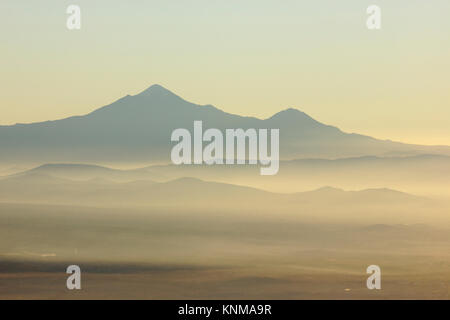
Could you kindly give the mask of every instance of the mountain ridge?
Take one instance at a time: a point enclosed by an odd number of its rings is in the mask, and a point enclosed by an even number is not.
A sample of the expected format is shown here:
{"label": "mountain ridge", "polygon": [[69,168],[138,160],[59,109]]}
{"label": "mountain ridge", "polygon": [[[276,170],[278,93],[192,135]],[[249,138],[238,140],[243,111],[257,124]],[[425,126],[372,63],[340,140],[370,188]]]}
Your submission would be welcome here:
{"label": "mountain ridge", "polygon": [[0,126],[0,147],[3,151],[0,162],[23,162],[25,158],[30,162],[92,162],[97,163],[106,162],[170,162],[170,150],[172,146],[170,139],[171,132],[177,128],[186,128],[192,130],[193,121],[202,119],[204,128],[217,128],[221,130],[229,128],[276,128],[280,129],[280,158],[285,160],[310,157],[328,158],[370,155],[436,153],[450,155],[450,147],[440,147],[413,145],[377,139],[359,134],[342,132],[339,128],[321,123],[300,110],[292,108],[283,109],[266,119],[242,116],[225,112],[211,105],[201,105],[189,102],[172,92],[159,85],[154,85],[135,95],[127,95],[105,106],[99,108],[85,115],[74,116],[58,120],[8,126]]}
{"label": "mountain ridge", "polygon": [[[283,193],[277,192],[271,192],[258,188],[242,185],[205,180],[194,177],[184,177],[172,179],[167,181],[159,182],[148,180],[136,180],[125,182],[113,181],[107,180],[108,185],[105,190],[97,189],[97,192],[86,192],[91,187],[97,188],[96,184],[91,183],[100,177],[92,177],[87,180],[74,180],[49,173],[36,171],[32,169],[20,174],[11,175],[0,179],[0,190],[10,190],[7,192],[22,196],[21,192],[14,192],[15,188],[26,190],[28,187],[31,192],[36,192],[40,195],[43,189],[50,184],[58,187],[51,194],[59,192],[60,187],[81,186],[85,186],[85,188],[81,189],[83,194],[90,194],[95,197],[96,193],[111,190],[107,188],[124,188],[124,190],[130,186],[143,184],[152,189],[141,190],[139,191],[150,196],[155,192],[170,192],[187,199],[194,195],[203,198],[209,194],[214,194],[219,199],[224,195],[221,193],[231,191],[235,194],[259,196],[262,200],[265,196],[271,197],[275,197],[279,200],[291,199],[298,200],[302,200],[305,198],[321,201],[326,193],[329,201],[337,198],[362,197],[374,195],[378,197],[397,197],[401,200],[408,199],[425,200],[426,198],[388,188],[371,188],[359,190],[346,190],[330,186],[326,186],[307,191]],[[29,185],[30,182],[35,183],[41,187],[37,190],[33,185]],[[127,198],[127,194],[125,191],[121,197]]]}
{"label": "mountain ridge", "polygon": [[[327,185],[309,190],[297,192],[274,192],[255,187],[227,182],[208,180],[192,176],[184,176],[158,181],[146,179],[143,175],[147,167],[125,170],[108,168],[103,166],[79,164],[46,164],[22,172],[6,176],[0,177],[0,181],[11,181],[10,179],[18,180],[22,179],[43,177],[47,178],[51,177],[58,181],[65,182],[85,182],[94,181],[97,179],[109,179],[108,182],[121,184],[124,183],[150,182],[154,185],[165,186],[189,184],[196,185],[208,184],[212,186],[227,186],[262,192],[263,193],[279,195],[302,196],[310,194],[314,194],[322,196],[326,195],[351,195],[357,194],[361,195],[375,193],[386,195],[392,195],[404,197],[415,197],[419,198],[419,196],[407,192],[385,187],[373,187],[354,190],[345,190],[345,189]],[[76,179],[58,170],[62,168],[67,169],[86,169],[92,175],[82,175],[79,171],[75,172]],[[110,177],[117,173],[138,173],[138,175],[132,176],[127,179],[121,179],[114,180]],[[99,169],[102,171],[93,172],[89,169]],[[112,175],[103,175],[104,171]],[[83,176],[88,179],[80,180]]]}

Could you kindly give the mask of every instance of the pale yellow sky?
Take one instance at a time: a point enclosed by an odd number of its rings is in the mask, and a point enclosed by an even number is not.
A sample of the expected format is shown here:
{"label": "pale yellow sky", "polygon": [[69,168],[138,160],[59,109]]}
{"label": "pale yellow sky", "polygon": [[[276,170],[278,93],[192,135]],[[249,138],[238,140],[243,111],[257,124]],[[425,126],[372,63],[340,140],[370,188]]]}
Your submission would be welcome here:
{"label": "pale yellow sky", "polygon": [[[157,82],[188,100],[200,104],[212,104],[227,112],[264,118],[288,107],[299,108],[319,121],[336,126],[345,131],[366,134],[379,138],[426,144],[450,144],[450,18],[450,0],[423,1],[418,0],[378,1],[293,1],[236,1],[201,0],[173,2],[163,1],[75,1],[82,9],[82,29],[75,31],[66,30],[66,7],[74,1],[48,1],[3,0],[0,5],[0,68],[1,72],[0,121],[1,125],[49,120],[87,113],[127,94],[135,94]],[[366,9],[369,4],[378,4],[382,10],[382,30],[371,31],[366,28]]]}

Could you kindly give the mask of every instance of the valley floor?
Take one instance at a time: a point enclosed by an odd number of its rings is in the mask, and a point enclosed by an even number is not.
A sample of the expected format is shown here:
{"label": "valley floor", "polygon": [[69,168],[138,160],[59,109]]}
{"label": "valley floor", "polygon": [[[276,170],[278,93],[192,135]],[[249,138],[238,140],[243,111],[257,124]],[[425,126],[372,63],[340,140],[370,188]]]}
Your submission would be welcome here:
{"label": "valley floor", "polygon": [[[178,212],[147,209],[117,209],[15,204],[0,204],[0,299],[449,299],[450,273],[450,235],[449,230],[427,225],[365,224],[327,224],[302,221],[300,213],[297,220],[285,219],[278,215],[256,219],[243,213],[201,212]],[[370,265],[378,265],[381,269],[381,290],[369,290],[366,286],[367,275],[366,268]],[[81,268],[81,290],[68,290],[66,268],[73,263]]]}

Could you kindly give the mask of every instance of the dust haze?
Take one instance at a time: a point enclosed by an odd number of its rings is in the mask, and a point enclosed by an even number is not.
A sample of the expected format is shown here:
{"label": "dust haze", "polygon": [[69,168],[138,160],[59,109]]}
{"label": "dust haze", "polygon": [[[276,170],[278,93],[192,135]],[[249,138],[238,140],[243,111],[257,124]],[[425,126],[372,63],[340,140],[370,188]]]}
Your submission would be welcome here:
{"label": "dust haze", "polygon": [[[293,299],[311,298],[342,299],[372,299],[401,298],[448,299],[450,270],[450,237],[449,200],[441,194],[434,196],[407,193],[387,188],[348,190],[328,186],[313,190],[287,193],[269,191],[257,188],[257,179],[250,181],[249,186],[218,182],[189,177],[164,180],[167,176],[176,176],[181,167],[172,172],[166,167],[159,173],[139,174],[140,180],[135,180],[140,169],[128,170],[108,170],[104,167],[65,164],[45,166],[3,177],[0,181],[0,279],[0,297],[5,299],[32,298],[71,299],[75,298],[138,299],[254,298]],[[65,269],[70,263],[82,267],[83,289],[73,294],[65,288]],[[382,268],[382,289],[374,293],[365,287],[367,265],[376,264]],[[314,183],[304,175],[302,184]]]}
{"label": "dust haze", "polygon": [[[157,84],[135,96],[126,96],[89,114],[55,121],[0,127],[0,299],[448,299],[450,276],[450,147],[411,145],[346,133],[335,127],[318,122],[299,110],[288,108],[265,120],[228,114],[210,105],[197,105],[186,101]],[[205,166],[207,165],[170,165],[170,133],[173,128],[191,127],[194,120],[202,120],[206,127],[222,128],[280,128],[280,169],[276,176],[260,176],[258,165]],[[80,266],[82,273],[82,290],[69,291],[66,287],[66,267],[74,264]],[[382,290],[368,290],[366,268],[371,265],[381,266]]]}

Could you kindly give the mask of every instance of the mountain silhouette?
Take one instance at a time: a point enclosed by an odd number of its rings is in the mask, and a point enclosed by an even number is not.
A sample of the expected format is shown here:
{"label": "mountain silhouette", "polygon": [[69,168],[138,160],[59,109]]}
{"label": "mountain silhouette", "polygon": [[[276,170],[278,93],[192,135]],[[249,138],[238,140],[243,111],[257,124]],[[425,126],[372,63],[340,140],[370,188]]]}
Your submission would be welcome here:
{"label": "mountain silhouette", "polygon": [[170,162],[170,151],[173,145],[170,139],[172,131],[177,128],[185,128],[192,130],[194,120],[202,120],[204,128],[217,128],[223,130],[229,128],[280,128],[280,158],[287,159],[314,157],[330,158],[369,155],[408,155],[422,153],[435,153],[450,154],[450,147],[433,147],[403,144],[390,141],[383,141],[362,135],[346,133],[335,127],[320,123],[301,111],[291,108],[282,111],[267,119],[241,116],[224,112],[211,105],[198,105],[187,101],[159,85],[154,85],[134,96],[128,95],[108,105],[82,116],[75,116],[60,120],[8,126],[0,126],[0,147],[2,151],[0,162],[91,162],[124,162],[128,161],[151,162]]}
{"label": "mountain silhouette", "polygon": [[[48,203],[78,205],[115,205],[119,204],[148,205],[165,205],[185,207],[190,204],[210,208],[213,202],[217,208],[231,207],[236,208],[248,208],[291,205],[295,208],[299,205],[318,204],[326,203],[347,206],[354,204],[367,205],[381,203],[419,203],[426,199],[391,189],[369,189],[357,191],[345,191],[341,189],[330,187],[325,187],[312,191],[292,193],[274,193],[251,187],[203,180],[196,178],[188,177],[180,178],[164,182],[157,182],[149,180],[140,180],[125,182],[118,182],[102,179],[74,180],[58,175],[59,171],[58,167],[39,168],[0,179],[0,201],[8,201],[28,203]],[[107,168],[100,168],[99,172]],[[51,169],[55,170],[53,175]]]}
{"label": "mountain silhouette", "polygon": [[25,176],[32,173],[37,174],[49,175],[55,177],[74,180],[99,180],[104,179],[108,181],[127,182],[137,180],[151,180],[156,179],[160,180],[165,177],[148,169],[144,168],[124,170],[114,169],[96,165],[81,164],[59,163],[60,164],[45,164],[24,172],[20,172],[9,176]]}

